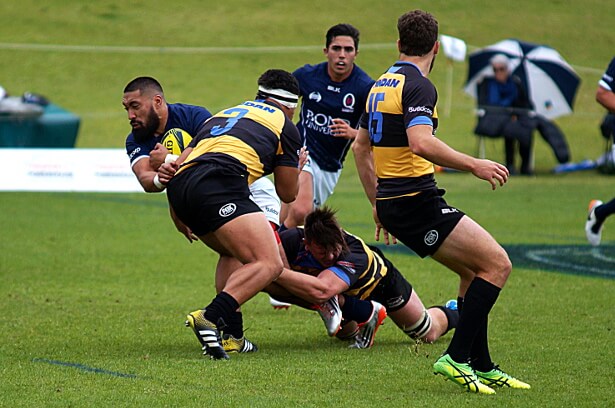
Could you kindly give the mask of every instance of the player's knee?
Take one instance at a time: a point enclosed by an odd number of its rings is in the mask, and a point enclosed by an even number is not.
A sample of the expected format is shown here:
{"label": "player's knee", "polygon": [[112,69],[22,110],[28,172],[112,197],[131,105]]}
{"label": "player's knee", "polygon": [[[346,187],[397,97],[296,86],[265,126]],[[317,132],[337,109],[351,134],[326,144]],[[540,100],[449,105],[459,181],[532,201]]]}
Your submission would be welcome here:
{"label": "player's knee", "polygon": [[496,259],[496,264],[495,269],[498,275],[505,281],[511,273],[512,269],[512,263],[508,255],[504,249],[501,249]]}

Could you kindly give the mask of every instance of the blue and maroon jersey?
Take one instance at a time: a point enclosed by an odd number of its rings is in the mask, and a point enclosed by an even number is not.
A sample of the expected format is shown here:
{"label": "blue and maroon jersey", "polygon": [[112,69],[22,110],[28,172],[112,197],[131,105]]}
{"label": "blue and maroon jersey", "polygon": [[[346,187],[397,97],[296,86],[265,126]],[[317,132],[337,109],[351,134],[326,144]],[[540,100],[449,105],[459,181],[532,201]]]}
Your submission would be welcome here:
{"label": "blue and maroon jersey", "polygon": [[341,82],[334,82],[330,77],[327,71],[327,61],[316,65],[306,65],[293,72],[300,85],[301,104],[300,119],[297,126],[310,154],[310,159],[314,160],[322,170],[334,172],[342,168],[342,164],[352,141],[344,138],[335,137],[330,134],[330,127],[333,119],[339,118],[344,120],[352,127],[356,128],[363,112],[369,91],[375,81],[355,64],[350,76]]}

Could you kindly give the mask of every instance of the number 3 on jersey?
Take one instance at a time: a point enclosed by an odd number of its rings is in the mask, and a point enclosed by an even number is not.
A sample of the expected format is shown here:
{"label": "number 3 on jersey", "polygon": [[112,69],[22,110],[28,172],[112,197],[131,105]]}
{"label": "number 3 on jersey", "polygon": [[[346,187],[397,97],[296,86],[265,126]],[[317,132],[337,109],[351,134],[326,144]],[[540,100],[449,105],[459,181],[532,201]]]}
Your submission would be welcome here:
{"label": "number 3 on jersey", "polygon": [[369,122],[369,126],[370,140],[375,143],[379,143],[382,138],[382,123],[383,117],[382,112],[378,111],[378,106],[379,102],[383,101],[385,95],[382,91],[378,93],[370,93],[368,102]]}
{"label": "number 3 on jersey", "polygon": [[229,116],[226,122],[224,127],[217,125],[211,128],[210,134],[214,136],[219,136],[226,133],[231,130],[234,125],[246,114],[250,111],[248,109],[238,108],[230,108],[222,113],[226,115],[230,115],[237,114],[234,116]]}

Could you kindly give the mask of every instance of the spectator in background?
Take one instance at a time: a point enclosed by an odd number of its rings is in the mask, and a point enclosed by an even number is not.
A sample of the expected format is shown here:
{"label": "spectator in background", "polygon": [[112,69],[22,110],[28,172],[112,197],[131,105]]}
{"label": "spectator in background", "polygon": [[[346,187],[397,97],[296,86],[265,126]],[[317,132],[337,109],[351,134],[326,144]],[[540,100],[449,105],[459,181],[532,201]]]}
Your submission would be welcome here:
{"label": "spectator in background", "polygon": [[541,115],[533,111],[533,106],[519,77],[512,74],[509,59],[503,54],[497,54],[492,58],[491,63],[494,75],[486,77],[477,84],[477,91],[479,110],[479,119],[475,130],[476,134],[489,137],[505,137],[505,155],[506,165],[512,175],[516,172],[515,163],[515,145],[518,144],[521,161],[520,173],[526,175],[533,174],[532,146],[533,142],[533,132],[535,128],[552,149],[559,164],[564,165],[569,162],[570,158],[569,148],[564,135],[560,128],[553,122]]}
{"label": "spectator in background", "polygon": [[511,74],[509,59],[503,54],[497,54],[490,60],[494,75],[486,77],[477,84],[478,107],[485,113],[480,116],[475,130],[476,134],[491,137],[505,137],[505,160],[506,166],[511,174],[516,173],[515,164],[515,145],[518,144],[521,161],[520,173],[528,175],[533,173],[531,160],[532,140],[532,134],[535,124],[529,114],[532,108],[526,92],[519,78]]}
{"label": "spectator in background", "polygon": [[[605,108],[607,109],[607,114],[601,126],[603,135],[609,139],[612,144],[615,130],[615,56],[607,68],[600,81],[596,93],[596,101]],[[600,245],[603,224],[607,217],[615,213],[615,197],[605,204],[599,200],[592,200],[589,205],[589,214],[585,225],[586,237],[591,245],[596,246]],[[607,155],[611,154],[610,150]]]}

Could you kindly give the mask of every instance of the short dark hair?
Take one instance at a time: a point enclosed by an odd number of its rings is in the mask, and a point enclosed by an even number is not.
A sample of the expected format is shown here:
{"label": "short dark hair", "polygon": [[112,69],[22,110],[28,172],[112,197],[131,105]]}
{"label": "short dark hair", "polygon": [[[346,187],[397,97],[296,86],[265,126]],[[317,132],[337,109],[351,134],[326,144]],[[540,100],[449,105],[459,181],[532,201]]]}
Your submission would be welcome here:
{"label": "short dark hair", "polygon": [[133,92],[138,90],[142,93],[147,90],[151,90],[158,93],[163,94],[163,90],[162,87],[158,81],[152,77],[142,76],[144,77],[138,77],[129,82],[124,89],[124,93],[129,92]]}
{"label": "short dark hair", "polygon": [[324,206],[314,210],[306,216],[304,226],[305,239],[309,243],[314,243],[325,248],[325,250],[332,251],[337,249],[341,246],[343,251],[347,251],[347,245],[345,240],[343,231],[335,216],[336,211],[328,207]]}
{"label": "short dark hair", "polygon": [[437,40],[438,36],[438,23],[434,16],[427,12],[420,10],[414,10],[404,14],[399,17],[397,26],[399,35],[400,45],[400,52],[409,56],[423,56],[430,52]]}
{"label": "short dark hair", "polygon": [[340,36],[347,36],[352,37],[353,41],[354,41],[355,51],[358,51],[359,45],[359,30],[353,26],[349,24],[338,24],[333,26],[327,31],[326,36],[326,48],[328,48],[335,37]]}
{"label": "short dark hair", "polygon": [[[297,79],[292,74],[287,71],[279,69],[269,69],[262,74],[258,79],[258,86],[270,89],[281,89],[289,92],[295,95],[299,95],[299,85]],[[266,99],[262,96],[257,93],[257,99]]]}

